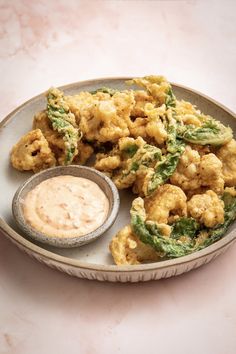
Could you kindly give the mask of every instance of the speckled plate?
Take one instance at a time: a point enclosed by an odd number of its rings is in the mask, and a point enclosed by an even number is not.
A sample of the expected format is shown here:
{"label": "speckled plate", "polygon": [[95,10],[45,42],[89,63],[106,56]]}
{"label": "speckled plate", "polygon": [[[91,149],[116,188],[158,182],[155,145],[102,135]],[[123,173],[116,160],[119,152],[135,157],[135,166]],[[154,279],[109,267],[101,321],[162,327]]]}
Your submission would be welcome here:
{"label": "speckled plate", "polygon": [[[108,250],[109,241],[118,230],[129,222],[129,210],[133,196],[126,191],[120,192],[121,205],[118,217],[112,228],[107,231],[102,238],[82,247],[73,249],[62,249],[37,243],[30,240],[19,230],[14,222],[11,212],[12,199],[16,190],[31,174],[18,172],[9,165],[9,152],[13,144],[24,134],[31,129],[33,114],[45,108],[45,96],[41,94],[25,103],[7,116],[0,124],[0,205],[0,231],[18,247],[29,255],[51,267],[72,275],[82,278],[94,279],[103,281],[122,282],[136,282],[171,277],[194,269],[210,261],[223,252],[236,240],[236,224],[232,225],[225,236],[218,242],[202,250],[187,256],[176,259],[141,265],[129,266],[117,266],[113,264],[112,258]],[[230,125],[236,134],[236,126],[235,115],[226,108],[209,98],[191,89],[173,83],[174,92],[177,98],[190,101],[198,106],[203,112],[211,115],[225,124]],[[107,78],[74,83],[60,88],[67,94],[73,94],[82,90],[93,90],[102,86],[109,86],[120,89],[125,87],[124,81],[129,78]]]}

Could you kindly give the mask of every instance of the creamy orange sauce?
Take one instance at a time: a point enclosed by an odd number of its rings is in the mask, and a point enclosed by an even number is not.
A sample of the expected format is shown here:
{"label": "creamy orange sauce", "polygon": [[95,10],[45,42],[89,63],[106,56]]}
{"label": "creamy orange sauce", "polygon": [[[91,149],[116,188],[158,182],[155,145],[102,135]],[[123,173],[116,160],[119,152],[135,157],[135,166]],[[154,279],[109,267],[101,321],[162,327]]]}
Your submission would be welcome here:
{"label": "creamy orange sauce", "polygon": [[88,179],[66,175],[64,176],[59,176],[48,179],[42,182],[26,195],[23,205],[23,211],[25,219],[34,229],[49,236],[60,237],[74,237],[81,236],[93,231],[103,224],[107,216],[109,208],[109,202],[107,197],[97,184]]}

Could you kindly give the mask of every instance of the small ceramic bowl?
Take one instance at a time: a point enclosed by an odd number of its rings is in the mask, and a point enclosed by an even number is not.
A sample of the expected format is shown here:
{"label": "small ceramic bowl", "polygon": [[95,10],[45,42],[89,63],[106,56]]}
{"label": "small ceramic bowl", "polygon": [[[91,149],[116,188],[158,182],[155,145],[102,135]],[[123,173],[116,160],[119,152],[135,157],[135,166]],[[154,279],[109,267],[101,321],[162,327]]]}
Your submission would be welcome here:
{"label": "small ceramic bowl", "polygon": [[[20,229],[31,238],[37,241],[58,247],[66,248],[77,247],[91,242],[102,236],[104,232],[108,230],[113,224],[118,214],[120,202],[118,190],[112,181],[106,176],[94,169],[89,167],[74,165],[68,166],[61,166],[48,169],[34,175],[21,185],[15,193],[12,203],[12,213]],[[25,220],[22,207],[26,194],[44,180],[61,175],[71,175],[76,177],[80,177],[88,179],[96,183],[100,187],[107,197],[109,202],[109,209],[107,218],[103,224],[95,230],[85,235],[74,237],[56,237],[48,236],[32,228]]]}

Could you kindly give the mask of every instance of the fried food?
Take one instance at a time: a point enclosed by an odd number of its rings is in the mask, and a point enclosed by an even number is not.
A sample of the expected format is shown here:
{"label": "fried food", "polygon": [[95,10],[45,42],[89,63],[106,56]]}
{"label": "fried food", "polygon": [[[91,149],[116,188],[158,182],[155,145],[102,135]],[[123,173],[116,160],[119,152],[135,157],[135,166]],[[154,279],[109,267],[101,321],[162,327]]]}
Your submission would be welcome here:
{"label": "fried food", "polygon": [[25,135],[19,140],[17,144],[13,146],[11,153],[11,162],[14,168],[21,171],[27,171],[32,170],[33,172],[37,172],[44,169],[55,166],[56,162],[54,155],[51,150],[47,141],[44,137],[40,129],[36,129],[31,131]]}
{"label": "fried food", "polygon": [[[211,215],[203,214],[199,213],[199,218],[203,217],[203,223],[215,224],[215,228],[208,228],[204,229],[200,223],[195,219],[191,217],[184,217],[180,218],[171,224],[171,233],[168,238],[164,234],[158,223],[152,220],[147,220],[147,215],[144,204],[144,200],[140,197],[135,199],[132,204],[131,213],[131,231],[144,243],[151,246],[158,254],[160,258],[163,257],[172,258],[181,257],[200,250],[210,245],[220,239],[224,234],[229,226],[236,219],[236,198],[229,194],[224,195],[222,202],[214,192],[209,191],[207,197],[210,197],[210,201]],[[220,202],[224,203],[224,218],[222,218],[222,205]],[[217,215],[219,210],[220,216]],[[215,221],[217,218],[217,225]]]}
{"label": "fried food", "polygon": [[[48,142],[50,147],[54,154],[59,165],[64,165],[65,163],[67,151],[66,148],[66,142],[63,137],[57,130],[53,130],[51,123],[47,115],[47,111],[42,111],[34,116],[33,127],[35,129],[40,129]],[[77,141],[76,152],[74,155],[72,161],[81,164],[85,164],[92,154],[93,154],[94,150],[92,146],[80,140]]]}
{"label": "fried food", "polygon": [[[111,172],[111,176],[118,189],[123,189],[128,188],[133,186],[136,181],[142,174],[144,177],[142,187],[140,184],[140,189],[144,188],[145,180],[149,175],[151,170],[153,176],[155,166],[157,162],[161,156],[161,150],[153,145],[148,144],[140,137],[136,139],[130,138],[128,137],[119,139],[118,144],[113,150],[106,155],[102,154],[97,155],[97,159],[95,163],[95,168]],[[138,188],[136,184],[136,188]]]}
{"label": "fried food", "polygon": [[48,143],[50,148],[53,152],[59,165],[63,165],[64,162],[66,157],[66,152],[65,141],[63,140],[63,136],[57,131],[53,130],[53,129],[47,115],[46,111],[41,111],[34,116],[33,127],[33,129],[40,129],[42,132]]}
{"label": "fried food", "polygon": [[109,156],[108,156],[105,154],[99,153],[101,154],[97,154],[96,159],[95,167],[96,169],[101,171],[110,172],[120,167],[121,163],[121,158],[119,155]]}
{"label": "fried food", "polygon": [[170,180],[171,183],[178,186],[184,190],[185,191],[190,190],[194,190],[200,187],[201,186],[201,182],[199,176],[199,167],[201,159],[199,153],[187,145],[183,154],[180,158],[179,162],[175,171],[171,177]]}
{"label": "fried food", "polygon": [[161,145],[166,141],[168,136],[167,131],[165,127],[166,123],[166,107],[164,103],[161,107],[155,108],[155,106],[154,105],[150,103],[145,106],[145,112],[148,118],[147,120],[148,120],[146,127],[146,133],[148,137],[153,138],[155,142],[159,145]]}
{"label": "fried food", "polygon": [[77,146],[82,137],[82,133],[77,125],[74,114],[70,110],[64,98],[64,94],[58,89],[53,88],[48,91],[47,96],[47,115],[51,123],[53,130],[57,131],[62,137],[64,142],[64,159],[62,162],[60,159],[60,164],[65,165],[70,164],[78,153]]}
{"label": "fried food", "polygon": [[169,184],[165,184],[160,186],[156,192],[150,197],[145,199],[145,207],[147,215],[147,220],[152,220],[158,223],[166,223],[170,222],[170,218],[172,221],[174,217],[187,216],[187,198],[184,192],[179,187]]}
{"label": "fried food", "polygon": [[145,118],[141,118],[139,117],[134,120],[129,122],[130,135],[136,138],[140,136],[144,139],[149,140],[153,140],[156,144],[161,145],[166,141],[168,136],[167,131],[165,126],[166,124],[166,107],[164,104],[160,107],[156,108],[154,104],[150,103],[146,103],[143,109],[143,114]]}
{"label": "fried food", "polygon": [[212,228],[220,224],[224,223],[224,202],[220,199],[216,193],[209,189],[205,194],[194,195],[187,204],[188,213],[195,219],[206,226]]}
{"label": "fried food", "polygon": [[201,157],[201,163],[200,161],[199,171],[201,183],[201,186],[210,187],[208,188],[212,190],[219,194],[222,194],[224,189],[224,180],[222,170],[222,163],[217,157],[217,156],[212,153],[211,153]]}
{"label": "fried food", "polygon": [[164,76],[156,76],[152,75],[150,76],[146,76],[142,78],[135,78],[131,80],[130,79],[127,83],[131,85],[134,84],[145,89],[148,94],[153,97],[154,102],[158,105],[156,106],[161,106],[162,104],[166,104],[167,106],[171,106],[174,104],[175,98],[173,94],[171,86]]}
{"label": "fried food", "polygon": [[141,242],[138,237],[133,234],[130,226],[128,225],[121,229],[113,239],[110,243],[109,247],[114,260],[117,265],[130,265],[139,264],[144,262],[148,262],[157,261],[159,258],[158,253],[154,251],[152,247]]}
{"label": "fried food", "polygon": [[216,154],[217,158],[222,162],[223,166],[222,168],[224,181],[226,186],[232,187],[236,185],[236,142],[233,138],[231,141],[221,147]]}
{"label": "fried food", "polygon": [[82,142],[84,141],[79,141],[77,146],[78,152],[78,153],[73,160],[74,163],[77,163],[81,165],[87,164],[86,163],[92,155],[93,155],[94,151],[93,147],[89,144]]}
{"label": "fried food", "polygon": [[222,169],[222,164],[220,160],[212,153],[200,156],[199,152],[193,149],[191,146],[187,145],[183,154],[180,158],[176,171],[173,174],[170,179],[171,183],[180,187],[185,191],[196,191],[202,187],[206,187],[214,191],[219,194],[222,194],[224,187],[224,181]]}
{"label": "fried food", "polygon": [[110,244],[110,250],[116,264],[135,264],[169,258],[180,257],[202,249],[215,242],[222,237],[236,217],[236,142],[233,138],[232,130],[210,116],[205,114],[189,102],[176,99],[170,83],[162,76],[147,76],[127,81],[128,86],[122,90],[106,87],[102,87],[90,92],[83,91],[72,95],[68,95],[53,87],[46,93],[47,103],[45,110],[36,114],[34,118],[33,131],[24,136],[13,149],[11,155],[12,166],[20,170],[31,170],[35,172],[54,165],[85,164],[92,155],[96,154],[94,168],[109,176],[119,189],[131,188],[133,193],[139,195],[132,203],[130,224],[120,230]]}
{"label": "fried food", "polygon": [[182,100],[178,101],[177,99],[176,104],[175,110],[177,117],[178,121],[180,121],[184,124],[189,125],[193,125],[196,127],[198,127],[202,125],[202,121],[204,120],[204,116],[202,116],[200,111],[195,108],[197,107],[194,106],[189,102]]}
{"label": "fried food", "polygon": [[128,128],[131,112],[135,104],[134,95],[132,91],[121,91],[123,92],[116,91],[113,96],[99,92],[95,94],[87,93],[83,92],[78,95],[65,98],[70,108],[75,114],[77,122],[84,138],[88,141],[96,141],[104,143],[108,141],[113,143],[117,142],[119,138],[131,135]]}
{"label": "fried food", "polygon": [[136,90],[138,91],[134,91],[134,98],[135,102],[131,112],[131,117],[138,118],[142,118],[146,117],[145,111],[145,107],[147,103],[155,103],[154,101],[154,97],[153,97],[145,91],[141,90]]}

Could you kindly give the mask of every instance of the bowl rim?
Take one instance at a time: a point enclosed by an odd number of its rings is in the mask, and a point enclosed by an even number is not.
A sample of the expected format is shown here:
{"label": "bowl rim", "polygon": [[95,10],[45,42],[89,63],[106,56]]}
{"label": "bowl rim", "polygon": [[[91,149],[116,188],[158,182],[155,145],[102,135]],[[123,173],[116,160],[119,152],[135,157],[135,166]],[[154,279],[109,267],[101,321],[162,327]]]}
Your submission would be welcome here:
{"label": "bowl rim", "polygon": [[[73,165],[51,167],[34,174],[21,184],[16,191],[12,200],[12,214],[21,231],[27,234],[32,239],[38,242],[61,248],[80,247],[94,241],[99,238],[112,226],[116,219],[119,211],[120,201],[119,194],[117,188],[110,178],[93,168],[87,166],[71,164]],[[96,229],[84,235],[72,237],[59,237],[47,235],[33,228],[30,224],[26,222],[21,206],[22,200],[22,195],[27,187],[30,187],[28,192],[30,191],[42,182],[53,177],[63,176],[64,175],[69,175],[77,177],[81,177],[90,180],[99,186],[99,185],[92,176],[96,176],[107,185],[111,193],[111,200],[107,197],[109,204],[109,210],[105,221]],[[81,176],[81,171],[87,171],[89,176]],[[39,182],[35,184],[33,182],[39,178]],[[72,174],[71,170],[78,172],[79,173]]]}
{"label": "bowl rim", "polygon": [[[102,271],[108,273],[130,273],[151,271],[158,270],[165,268],[171,268],[178,265],[185,265],[193,261],[214,253],[219,250],[224,248],[228,245],[232,244],[236,239],[236,231],[232,230],[223,238],[211,245],[199,251],[193,253],[189,255],[164,261],[145,264],[131,265],[124,265],[120,266],[116,265],[105,265],[80,261],[79,259],[74,259],[62,256],[47,250],[29,241],[18,233],[8,225],[6,221],[0,218],[0,230],[5,236],[19,247],[23,249],[30,254],[32,253],[36,254],[38,258],[45,258],[49,261],[53,261],[62,265],[71,266],[75,268],[93,271]],[[99,81],[121,80],[125,81],[133,78],[134,77],[120,76],[115,77],[105,77],[80,81],[78,81],[57,87],[62,90],[66,90],[79,85],[94,84],[101,82]],[[222,104],[197,90],[191,88],[184,85],[171,82],[172,86],[178,87],[198,95],[222,109],[232,116],[234,118],[236,118],[236,114],[231,110]],[[39,98],[43,98],[45,96],[45,92],[44,92],[29,99],[8,114],[0,123],[0,132],[3,130],[4,126],[10,123],[16,113],[35,100]]]}

